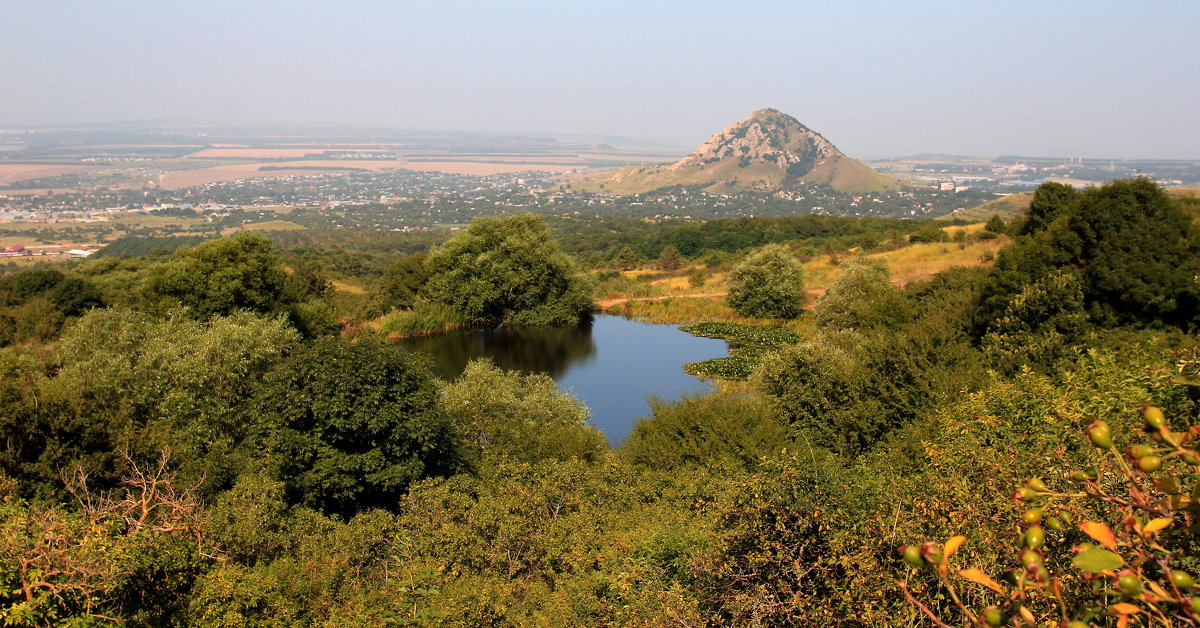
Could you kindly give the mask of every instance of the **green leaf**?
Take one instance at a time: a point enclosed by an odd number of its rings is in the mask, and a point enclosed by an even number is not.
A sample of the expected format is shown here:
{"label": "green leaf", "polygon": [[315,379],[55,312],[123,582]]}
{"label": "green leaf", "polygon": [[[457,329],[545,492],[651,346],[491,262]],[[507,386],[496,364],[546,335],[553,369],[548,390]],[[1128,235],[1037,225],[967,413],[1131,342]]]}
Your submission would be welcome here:
{"label": "green leaf", "polygon": [[1072,560],[1073,564],[1081,570],[1087,572],[1094,573],[1116,569],[1122,567],[1124,563],[1120,556],[1106,549],[1094,547],[1075,556]]}

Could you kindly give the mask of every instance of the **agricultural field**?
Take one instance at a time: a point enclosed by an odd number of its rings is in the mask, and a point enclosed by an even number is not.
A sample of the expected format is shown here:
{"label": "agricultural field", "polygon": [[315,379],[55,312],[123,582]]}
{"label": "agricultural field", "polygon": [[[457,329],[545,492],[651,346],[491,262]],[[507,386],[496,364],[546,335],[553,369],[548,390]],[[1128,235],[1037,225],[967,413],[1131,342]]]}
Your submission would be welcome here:
{"label": "agricultural field", "polygon": [[24,181],[92,171],[100,168],[98,166],[84,165],[51,164],[31,163],[0,163],[0,185],[8,185]]}
{"label": "agricultural field", "polygon": [[292,159],[305,157],[309,155],[319,155],[327,153],[375,153],[384,152],[384,149],[376,148],[333,148],[312,147],[308,148],[207,148],[185,156],[190,159]]}

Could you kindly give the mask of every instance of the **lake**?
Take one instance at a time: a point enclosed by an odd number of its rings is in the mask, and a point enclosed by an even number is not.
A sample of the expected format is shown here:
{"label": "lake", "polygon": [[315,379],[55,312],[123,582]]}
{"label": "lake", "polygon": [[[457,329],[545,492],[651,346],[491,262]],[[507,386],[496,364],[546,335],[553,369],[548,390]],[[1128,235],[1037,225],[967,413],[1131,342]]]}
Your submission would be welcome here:
{"label": "lake", "polygon": [[725,340],[696,337],[679,330],[676,325],[649,324],[611,315],[597,315],[591,324],[574,327],[503,328],[488,330],[459,330],[440,335],[410,338],[398,341],[403,347],[433,355],[440,375],[448,380],[460,376],[469,360],[488,356],[501,369],[546,373],[557,381],[559,388],[579,398],[592,410],[592,424],[603,431],[611,444],[617,444],[629,434],[636,418],[649,415],[648,396],[673,400],[685,393],[706,391],[710,386],[705,380],[683,373],[682,364],[729,355]]}

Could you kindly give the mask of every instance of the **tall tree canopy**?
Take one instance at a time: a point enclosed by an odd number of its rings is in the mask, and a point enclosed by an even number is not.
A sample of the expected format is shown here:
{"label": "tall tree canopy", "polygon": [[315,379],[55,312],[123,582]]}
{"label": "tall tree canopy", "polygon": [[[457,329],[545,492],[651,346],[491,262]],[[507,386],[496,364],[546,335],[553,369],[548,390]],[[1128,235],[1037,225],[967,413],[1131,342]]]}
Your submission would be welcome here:
{"label": "tall tree canopy", "polygon": [[377,340],[344,341],[327,337],[292,355],[266,378],[258,399],[258,412],[265,418],[279,476],[291,501],[345,516],[370,508],[395,508],[408,485],[425,476],[447,474],[459,465],[451,426],[439,407],[436,382],[427,358]]}
{"label": "tall tree canopy", "polygon": [[507,217],[475,219],[468,229],[434,250],[426,261],[431,274],[424,292],[432,300],[448,304],[468,319],[475,322],[501,321],[514,324],[539,325],[575,323],[589,316],[593,306],[587,279],[552,239],[542,218],[526,213]]}
{"label": "tall tree canopy", "polygon": [[1020,238],[1002,251],[983,291],[983,321],[998,320],[1023,288],[1061,271],[1076,273],[1082,284],[1084,303],[1094,321],[1149,324],[1162,323],[1188,328],[1200,323],[1200,240],[1189,216],[1159,187],[1147,179],[1117,181],[1079,193],[1062,191],[1059,186],[1039,188],[1027,223],[1054,218],[1049,225]]}
{"label": "tall tree canopy", "polygon": [[197,318],[225,315],[239,309],[265,313],[279,311],[284,306],[288,276],[272,242],[263,234],[245,232],[231,237],[205,242],[195,247],[177,251],[169,262],[153,267],[144,285],[145,298],[152,309],[167,309],[178,306],[186,308]]}

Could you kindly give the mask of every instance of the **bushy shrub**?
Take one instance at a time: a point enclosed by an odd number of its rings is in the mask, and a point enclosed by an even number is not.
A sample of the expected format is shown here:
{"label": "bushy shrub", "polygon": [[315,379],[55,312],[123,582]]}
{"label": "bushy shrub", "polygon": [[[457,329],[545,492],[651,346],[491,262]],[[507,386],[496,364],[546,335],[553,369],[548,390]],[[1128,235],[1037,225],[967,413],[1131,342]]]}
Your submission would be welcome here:
{"label": "bushy shrub", "polygon": [[752,253],[734,267],[730,274],[728,304],[740,315],[750,317],[792,319],[800,315],[807,300],[807,294],[804,289],[802,269],[793,258],[787,248],[781,245],[770,245]]}
{"label": "bushy shrub", "polygon": [[499,369],[489,359],[471,361],[459,378],[442,386],[440,403],[452,422],[462,449],[470,453],[476,463],[504,460],[535,462],[546,460],[595,459],[608,447],[603,434],[587,423],[591,412],[580,400],[558,390],[553,379],[543,374],[523,374]]}

